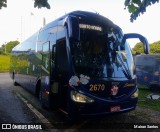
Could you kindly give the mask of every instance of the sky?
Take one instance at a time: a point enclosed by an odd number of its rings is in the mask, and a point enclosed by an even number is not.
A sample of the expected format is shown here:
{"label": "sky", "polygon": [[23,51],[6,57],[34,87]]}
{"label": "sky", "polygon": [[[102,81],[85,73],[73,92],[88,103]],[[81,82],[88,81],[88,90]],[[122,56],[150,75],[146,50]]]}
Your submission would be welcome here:
{"label": "sky", "polygon": [[[46,23],[48,23],[63,15],[72,11],[79,10],[95,12],[97,12],[102,15],[108,18],[116,24],[121,27],[124,33],[139,33],[146,37],[150,43],[160,40],[160,3],[157,3],[147,8],[147,10],[144,14],[137,18],[137,20],[132,23],[131,21],[130,23],[130,15],[127,10],[123,9],[125,8],[124,3],[125,0],[48,0],[49,3],[51,7],[51,9],[49,10],[45,8],[37,9],[39,8],[34,8],[34,4],[33,0],[7,0],[7,8],[2,8],[0,11],[0,46],[10,41],[14,41],[17,40],[21,42],[22,41],[26,39],[35,32],[43,26],[43,20],[45,17]],[[133,47],[135,43],[133,43],[129,46]]]}

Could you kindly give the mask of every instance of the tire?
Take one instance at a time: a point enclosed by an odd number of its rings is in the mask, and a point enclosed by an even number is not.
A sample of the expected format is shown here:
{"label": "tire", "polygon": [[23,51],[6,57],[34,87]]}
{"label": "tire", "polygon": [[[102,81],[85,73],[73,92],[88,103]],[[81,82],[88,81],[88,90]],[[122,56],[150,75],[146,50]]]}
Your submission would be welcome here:
{"label": "tire", "polygon": [[14,86],[18,86],[18,83],[17,82],[13,80],[13,84]]}
{"label": "tire", "polygon": [[15,86],[16,86],[20,85],[15,81],[15,77],[14,72],[12,76],[13,82],[14,87]]}
{"label": "tire", "polygon": [[41,104],[41,107],[46,110],[49,110],[49,107],[46,106],[42,100],[42,91],[40,87],[39,94],[38,93],[39,97],[38,95],[39,99],[39,100]]}

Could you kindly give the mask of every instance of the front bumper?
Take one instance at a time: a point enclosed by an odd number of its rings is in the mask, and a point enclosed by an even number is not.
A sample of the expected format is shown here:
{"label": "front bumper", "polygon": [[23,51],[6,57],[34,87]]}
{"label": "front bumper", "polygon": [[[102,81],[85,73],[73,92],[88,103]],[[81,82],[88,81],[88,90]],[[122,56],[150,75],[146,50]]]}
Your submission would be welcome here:
{"label": "front bumper", "polygon": [[[92,103],[86,103],[86,104],[74,102],[72,101],[70,106],[70,110],[69,110],[71,114],[72,115],[89,116],[100,116],[114,114],[122,113],[130,111],[135,109],[136,107],[136,103],[137,105],[138,98],[132,99],[131,98],[123,102],[112,102],[102,101],[98,100]],[[115,107],[121,108],[116,111],[111,111],[111,107],[112,108]]]}

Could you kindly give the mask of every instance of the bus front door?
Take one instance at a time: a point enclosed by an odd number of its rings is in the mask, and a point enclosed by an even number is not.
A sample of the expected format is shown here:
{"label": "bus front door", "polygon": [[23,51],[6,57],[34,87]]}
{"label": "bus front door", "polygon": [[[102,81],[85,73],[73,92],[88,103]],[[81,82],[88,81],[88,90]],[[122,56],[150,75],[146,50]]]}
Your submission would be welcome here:
{"label": "bus front door", "polygon": [[50,42],[48,41],[42,44],[42,50],[41,55],[42,53],[41,72],[41,83],[40,87],[39,98],[42,104],[42,106],[49,107],[50,107],[50,72],[51,74],[50,70],[51,72],[50,66],[51,68],[50,50]]}
{"label": "bus front door", "polygon": [[67,99],[68,83],[68,59],[67,54],[66,43],[66,39],[59,39],[61,40],[57,40],[56,47],[56,60],[55,64],[56,63],[55,67],[57,74],[56,72],[57,76],[56,74],[56,79],[58,83],[58,107],[62,108],[62,109],[66,110],[67,106]]}

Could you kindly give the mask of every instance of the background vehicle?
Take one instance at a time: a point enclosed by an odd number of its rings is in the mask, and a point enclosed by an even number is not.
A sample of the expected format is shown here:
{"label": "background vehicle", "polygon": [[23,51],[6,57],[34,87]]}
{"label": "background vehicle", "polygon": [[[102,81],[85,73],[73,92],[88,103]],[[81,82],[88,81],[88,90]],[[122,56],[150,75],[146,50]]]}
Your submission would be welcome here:
{"label": "background vehicle", "polygon": [[136,70],[137,76],[137,80],[139,85],[142,85],[149,88],[153,91],[160,91],[160,63],[160,55],[146,55],[142,54],[144,55],[137,55],[135,58]]}
{"label": "background vehicle", "polygon": [[65,15],[50,23],[43,27],[40,31],[21,43],[12,50],[11,69],[10,73],[15,83],[19,84],[38,95],[42,104],[47,107],[56,107],[71,117],[74,117],[78,115],[102,115],[115,113],[126,112],[135,109],[138,97],[138,92],[136,84],[135,67],[131,51],[126,39],[131,38],[139,38],[144,44],[145,53],[148,53],[149,48],[146,38],[139,34],[123,34],[121,29],[116,25],[106,18],[98,14],[81,11],[76,11]]}

